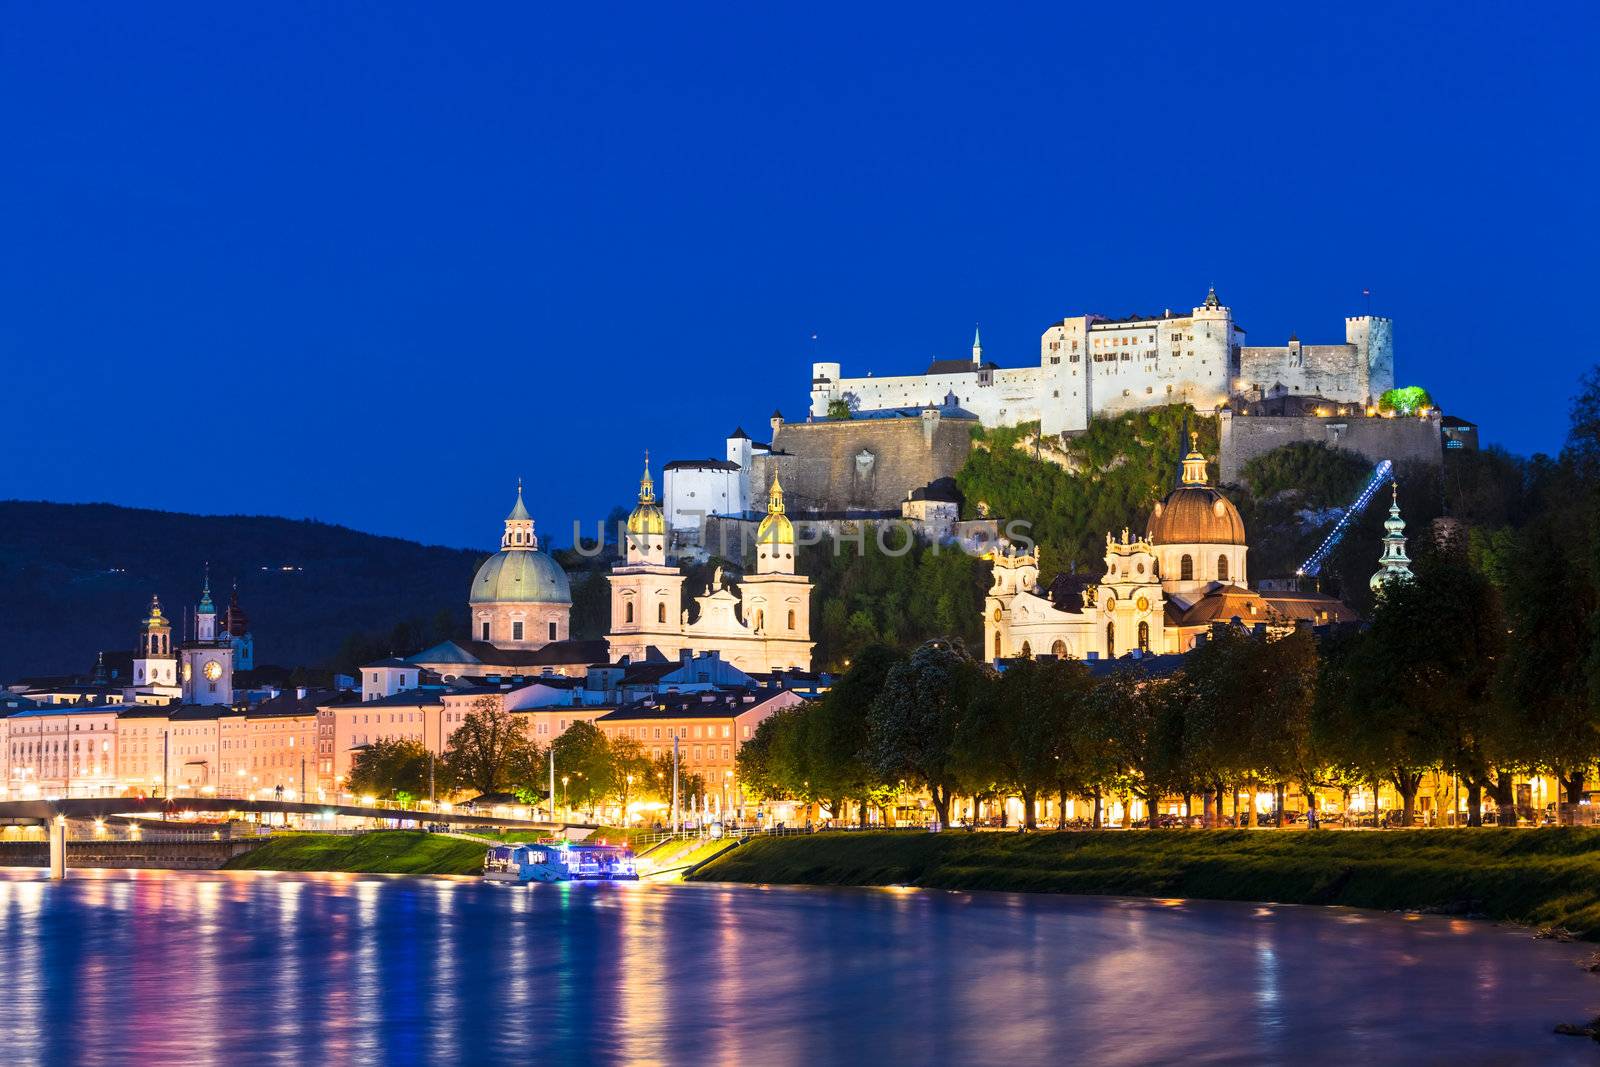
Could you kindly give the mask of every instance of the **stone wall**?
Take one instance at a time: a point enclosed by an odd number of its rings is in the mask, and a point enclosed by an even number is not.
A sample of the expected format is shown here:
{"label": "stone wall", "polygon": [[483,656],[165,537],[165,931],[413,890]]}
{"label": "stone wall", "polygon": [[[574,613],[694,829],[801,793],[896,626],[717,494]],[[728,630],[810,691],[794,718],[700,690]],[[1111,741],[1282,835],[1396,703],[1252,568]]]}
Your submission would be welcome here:
{"label": "stone wall", "polygon": [[[777,424],[772,441],[774,455],[754,457],[755,486],[769,485],[774,465],[783,485],[790,514],[807,512],[888,511],[897,514],[906,494],[940,478],[953,477],[963,465],[971,448],[971,430],[978,424],[975,419],[927,411],[917,416]],[[765,493],[754,493],[757,511]]]}
{"label": "stone wall", "polygon": [[1443,465],[1440,417],[1415,418],[1282,416],[1241,416],[1225,410],[1220,417],[1220,480],[1225,484],[1238,483],[1245,462],[1281,446],[1298,441],[1315,441],[1362,455],[1375,463],[1387,458],[1399,466],[1413,462]]}

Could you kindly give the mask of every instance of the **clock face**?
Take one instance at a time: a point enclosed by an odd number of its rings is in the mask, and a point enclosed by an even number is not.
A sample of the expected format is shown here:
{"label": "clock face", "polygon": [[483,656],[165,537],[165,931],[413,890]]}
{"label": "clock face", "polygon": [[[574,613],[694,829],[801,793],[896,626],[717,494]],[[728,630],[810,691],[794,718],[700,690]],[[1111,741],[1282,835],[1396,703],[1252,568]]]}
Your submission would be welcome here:
{"label": "clock face", "polygon": [[220,663],[214,660],[210,660],[205,664],[203,672],[207,680],[214,682],[220,678],[222,673],[222,668]]}
{"label": "clock face", "polygon": [[184,682],[186,683],[192,680],[193,672],[193,664],[186,659],[182,666],[182,673]]}

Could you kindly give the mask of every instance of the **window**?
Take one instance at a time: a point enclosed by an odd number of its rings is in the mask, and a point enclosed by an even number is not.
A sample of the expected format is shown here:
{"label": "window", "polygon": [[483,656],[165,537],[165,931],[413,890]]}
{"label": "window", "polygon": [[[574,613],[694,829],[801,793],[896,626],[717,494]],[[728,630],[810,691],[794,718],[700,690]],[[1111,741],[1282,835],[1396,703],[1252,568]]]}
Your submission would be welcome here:
{"label": "window", "polygon": [[625,604],[624,621],[631,624],[634,620],[634,608],[631,601]]}
{"label": "window", "polygon": [[755,629],[759,631],[764,628],[764,609],[757,609],[755,616]]}
{"label": "window", "polygon": [[796,629],[796,613],[794,609],[789,609],[787,616],[787,621],[788,629],[792,631]]}
{"label": "window", "polygon": [[1022,658],[1031,658],[1032,655],[1030,642],[1025,640],[1022,645],[1020,652]]}
{"label": "window", "polygon": [[1229,581],[1229,563],[1227,555],[1219,555],[1217,566],[1218,579],[1221,581]]}
{"label": "window", "polygon": [[548,638],[551,642],[557,640],[557,621],[551,620],[548,624]]}
{"label": "window", "polygon": [[1194,578],[1194,565],[1192,556],[1188,554],[1184,554],[1180,560],[1180,581],[1192,581]]}
{"label": "window", "polygon": [[1052,644],[1052,655],[1064,659],[1067,655],[1067,647],[1065,642],[1058,639]]}
{"label": "window", "polygon": [[515,620],[512,624],[512,640],[517,641],[523,640],[524,630],[524,623],[520,620]]}
{"label": "window", "polygon": [[658,623],[664,624],[667,620],[666,613],[666,606],[664,602],[658,604]]}
{"label": "window", "polygon": [[481,625],[481,640],[486,641],[490,640],[490,623],[487,621],[483,621]]}
{"label": "window", "polygon": [[1150,648],[1149,643],[1149,624],[1145,621],[1141,621],[1138,625],[1138,645],[1141,652],[1148,653]]}
{"label": "window", "polygon": [[999,659],[1002,655],[1002,650],[1001,635],[997,632],[994,636],[994,648],[993,652],[994,658]]}
{"label": "window", "polygon": [[1108,658],[1115,658],[1115,641],[1114,624],[1109,621],[1106,625],[1106,649]]}

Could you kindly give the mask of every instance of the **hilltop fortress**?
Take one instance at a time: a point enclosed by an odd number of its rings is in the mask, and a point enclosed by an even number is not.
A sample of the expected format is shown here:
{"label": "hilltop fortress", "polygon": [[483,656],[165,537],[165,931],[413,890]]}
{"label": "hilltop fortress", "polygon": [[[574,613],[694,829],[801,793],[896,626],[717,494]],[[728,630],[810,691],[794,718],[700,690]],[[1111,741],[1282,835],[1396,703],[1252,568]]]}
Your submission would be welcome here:
{"label": "hilltop fortress", "polygon": [[1189,312],[1111,319],[1092,314],[1069,317],[1050,325],[1041,336],[1039,365],[1006,369],[984,359],[981,340],[975,335],[971,359],[934,360],[922,375],[844,378],[840,363],[813,363],[810,412],[814,418],[827,417],[830,404],[843,400],[856,414],[911,408],[959,409],[976,417],[986,426],[1007,426],[1036,421],[1047,434],[1083,431],[1094,417],[1186,401],[1201,412],[1216,409],[1234,395],[1303,395],[1351,405],[1368,405],[1394,386],[1393,322],[1388,318],[1366,315],[1346,318],[1344,344],[1304,345],[1293,335],[1283,347],[1246,346],[1245,331],[1212,289],[1202,304]]}

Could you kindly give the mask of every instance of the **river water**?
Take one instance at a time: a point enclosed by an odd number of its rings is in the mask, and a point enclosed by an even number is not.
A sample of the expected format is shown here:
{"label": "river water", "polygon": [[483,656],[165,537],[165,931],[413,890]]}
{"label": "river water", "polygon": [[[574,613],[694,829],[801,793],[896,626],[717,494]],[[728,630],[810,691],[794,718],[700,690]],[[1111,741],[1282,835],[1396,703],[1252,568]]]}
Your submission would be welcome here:
{"label": "river water", "polygon": [[501,887],[466,879],[235,872],[81,871],[60,885],[15,868],[0,874],[0,1062],[53,1064],[660,1063],[728,1064],[1225,1063],[1597,1063],[1600,1045],[1551,1034],[1553,1024],[1600,1014],[1600,978],[1576,966],[1590,947],[1533,940],[1525,931],[1473,922],[1336,909],[924,891],[625,885]]}

